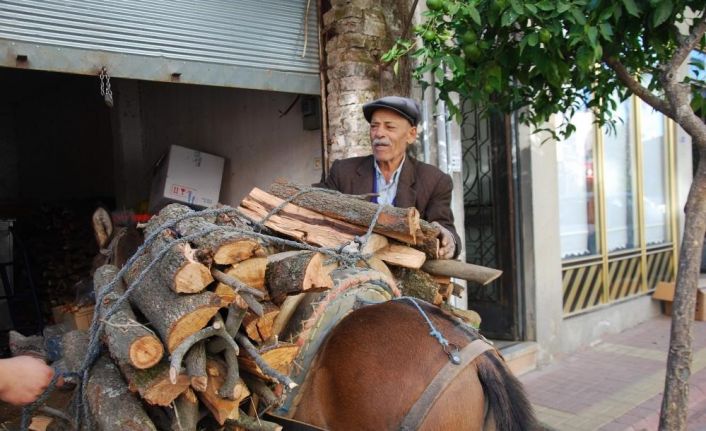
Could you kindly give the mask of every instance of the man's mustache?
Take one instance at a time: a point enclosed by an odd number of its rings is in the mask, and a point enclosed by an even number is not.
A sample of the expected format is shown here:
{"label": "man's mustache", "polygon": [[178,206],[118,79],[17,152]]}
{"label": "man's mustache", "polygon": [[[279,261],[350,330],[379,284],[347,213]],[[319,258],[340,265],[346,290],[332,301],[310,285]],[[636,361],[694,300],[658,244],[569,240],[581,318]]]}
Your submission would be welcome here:
{"label": "man's mustache", "polygon": [[386,145],[387,146],[391,144],[385,139],[383,138],[373,139],[372,144],[373,146],[384,145]]}

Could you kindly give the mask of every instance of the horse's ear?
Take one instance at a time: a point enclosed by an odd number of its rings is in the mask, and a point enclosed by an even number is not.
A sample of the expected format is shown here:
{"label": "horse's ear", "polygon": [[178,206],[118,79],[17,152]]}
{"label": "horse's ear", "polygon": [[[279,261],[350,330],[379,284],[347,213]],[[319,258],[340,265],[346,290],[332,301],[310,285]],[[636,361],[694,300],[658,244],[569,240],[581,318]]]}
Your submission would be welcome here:
{"label": "horse's ear", "polygon": [[113,224],[110,215],[106,209],[102,207],[98,207],[94,212],[92,216],[92,225],[96,241],[99,249],[105,248],[108,243],[113,232]]}

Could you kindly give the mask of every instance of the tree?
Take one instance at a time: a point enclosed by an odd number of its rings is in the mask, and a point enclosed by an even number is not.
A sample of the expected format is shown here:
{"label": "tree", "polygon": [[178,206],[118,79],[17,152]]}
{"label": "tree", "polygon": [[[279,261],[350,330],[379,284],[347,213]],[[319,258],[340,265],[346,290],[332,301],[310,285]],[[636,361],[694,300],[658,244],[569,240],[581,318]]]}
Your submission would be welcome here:
{"label": "tree", "polygon": [[[414,73],[418,79],[428,72],[432,72],[434,86],[453,114],[460,116],[459,106],[455,106],[450,95],[454,93],[492,112],[518,112],[521,121],[540,130],[552,114],[563,113],[566,120],[557,133],[567,137],[575,128],[568,121],[576,111],[587,107],[593,110],[598,125],[612,124],[611,113],[619,102],[634,94],[681,126],[691,137],[700,159],[687,200],[685,227],[678,270],[664,395],[659,429],[684,430],[686,425],[688,389],[692,351],[692,324],[700,260],[706,226],[706,126],[699,115],[706,107],[706,102],[701,92],[706,83],[679,73],[692,51],[706,47],[706,1],[650,0],[429,0],[422,24],[415,27],[415,33],[424,42],[419,48],[411,41],[399,40],[382,60],[395,61],[410,51],[420,62]],[[703,69],[703,65],[695,63],[691,66]]]}

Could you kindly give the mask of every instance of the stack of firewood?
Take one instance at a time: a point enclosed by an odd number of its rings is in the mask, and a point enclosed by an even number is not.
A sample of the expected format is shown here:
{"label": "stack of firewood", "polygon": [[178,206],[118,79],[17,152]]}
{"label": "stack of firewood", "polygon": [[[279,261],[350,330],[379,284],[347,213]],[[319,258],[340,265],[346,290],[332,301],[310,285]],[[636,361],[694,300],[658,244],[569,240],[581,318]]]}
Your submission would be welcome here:
{"label": "stack of firewood", "polygon": [[[422,220],[416,210],[385,207],[378,213],[378,206],[357,198],[317,189],[312,190],[280,182],[271,187],[269,193],[254,188],[238,209],[197,213],[183,205],[169,205],[144,226],[145,239],[152,237],[120,280],[115,280],[119,268],[108,264],[97,269],[94,276],[99,320],[105,328],[101,338],[107,350],[91,368],[86,396],[96,427],[106,430],[131,429],[157,429],[190,430],[213,427],[229,429],[281,429],[278,425],[257,418],[258,411],[279,406],[288,390],[297,385],[289,377],[301,347],[296,335],[301,323],[291,318],[305,293],[325,292],[337,283],[331,273],[339,267],[351,264],[374,269],[377,277],[405,294],[434,302],[475,326],[479,323],[476,313],[451,307],[445,301],[458,290],[449,277],[454,276],[488,282],[499,273],[459,262],[433,260],[438,249],[437,230]],[[75,330],[64,336],[64,361],[69,372],[79,370],[87,352],[88,334]],[[291,249],[296,243],[309,245],[306,250]],[[372,235],[364,235],[375,218]],[[129,302],[121,299],[130,287]]]}

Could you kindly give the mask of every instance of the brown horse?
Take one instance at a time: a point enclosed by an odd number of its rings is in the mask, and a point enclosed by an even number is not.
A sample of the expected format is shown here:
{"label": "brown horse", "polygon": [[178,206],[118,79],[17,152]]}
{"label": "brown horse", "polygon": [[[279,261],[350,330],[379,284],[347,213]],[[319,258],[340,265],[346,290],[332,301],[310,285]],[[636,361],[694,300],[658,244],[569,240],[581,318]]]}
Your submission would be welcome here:
{"label": "brown horse", "polygon": [[[430,335],[430,328],[420,311],[410,301],[398,300],[364,307],[350,313],[331,331],[318,353],[297,398],[300,403],[289,412],[294,419],[330,430],[396,430],[400,429],[439,430],[494,430],[507,431],[536,429],[535,417],[520,382],[512,375],[495,349],[485,351],[466,364],[448,366],[450,359],[437,339]],[[472,341],[482,338],[474,329],[460,323],[436,307],[418,301],[434,326],[450,344],[462,350]],[[451,373],[460,373],[451,379],[434,378],[441,369],[462,367]],[[421,403],[421,414],[410,418],[412,407],[418,408]],[[440,386],[439,391],[425,391],[428,386]]]}

